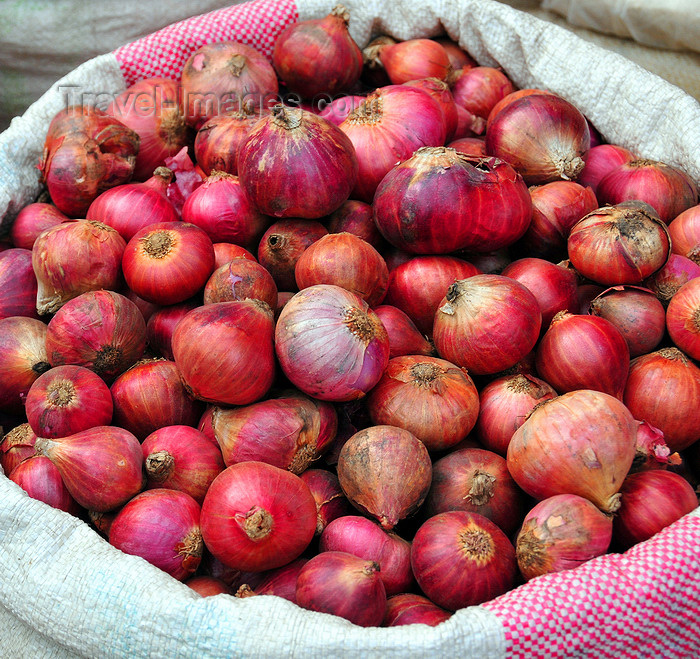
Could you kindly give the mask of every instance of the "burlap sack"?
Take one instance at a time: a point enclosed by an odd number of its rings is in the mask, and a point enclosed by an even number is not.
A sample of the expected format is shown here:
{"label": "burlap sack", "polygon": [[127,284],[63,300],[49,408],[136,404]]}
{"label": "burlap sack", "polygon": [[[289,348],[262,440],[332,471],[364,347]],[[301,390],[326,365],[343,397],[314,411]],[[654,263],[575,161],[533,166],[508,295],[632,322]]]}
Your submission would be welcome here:
{"label": "burlap sack", "polygon": [[[256,597],[240,600],[227,596],[203,598],[138,557],[124,555],[75,518],[28,498],[18,487],[0,475],[0,655],[4,658],[121,657],[185,658],[234,657],[460,657],[694,657],[700,653],[697,623],[700,618],[700,511],[694,511],[653,538],[622,555],[605,555],[569,572],[542,577],[481,606],[462,609],[439,627],[360,628],[333,616],[305,611],[276,597]],[[418,5],[349,0],[352,35],[362,45],[376,32],[388,32],[399,38],[435,35],[444,29],[484,64],[499,63],[520,87],[545,86],[576,102],[609,140],[626,146],[645,156],[677,164],[700,181],[700,106],[683,92],[624,60],[585,43],[558,28],[490,0],[430,1]],[[249,42],[269,54],[276,34],[293,20],[325,16],[333,2],[258,0],[181,23],[84,65],[59,82],[0,137],[0,216],[6,222],[39,191],[35,168],[48,121],[66,99],[58,87],[72,85],[87,93],[117,93],[140,76],[176,74],[187,56],[201,43],[232,38]]]}

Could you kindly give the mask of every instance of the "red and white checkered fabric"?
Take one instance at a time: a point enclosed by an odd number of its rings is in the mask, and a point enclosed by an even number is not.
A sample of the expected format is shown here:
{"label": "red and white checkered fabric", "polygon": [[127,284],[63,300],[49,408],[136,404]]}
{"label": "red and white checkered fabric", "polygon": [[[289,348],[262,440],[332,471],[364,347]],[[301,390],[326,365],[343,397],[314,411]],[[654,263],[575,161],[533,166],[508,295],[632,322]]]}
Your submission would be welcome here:
{"label": "red and white checkered fabric", "polygon": [[113,51],[121,67],[126,83],[130,85],[143,78],[158,76],[179,80],[182,67],[190,55],[204,44],[222,41],[234,40],[254,47],[264,55],[270,57],[278,34],[286,27],[298,19],[297,4],[292,0],[253,0],[243,4],[231,6],[176,23]]}
{"label": "red and white checkered fabric", "polygon": [[622,554],[610,554],[594,559],[574,570],[539,577],[515,590],[482,605],[501,618],[505,631],[508,657],[524,659],[570,657],[588,657],[616,659],[646,657],[679,659],[700,657],[700,516],[692,515],[683,518],[654,537]]}

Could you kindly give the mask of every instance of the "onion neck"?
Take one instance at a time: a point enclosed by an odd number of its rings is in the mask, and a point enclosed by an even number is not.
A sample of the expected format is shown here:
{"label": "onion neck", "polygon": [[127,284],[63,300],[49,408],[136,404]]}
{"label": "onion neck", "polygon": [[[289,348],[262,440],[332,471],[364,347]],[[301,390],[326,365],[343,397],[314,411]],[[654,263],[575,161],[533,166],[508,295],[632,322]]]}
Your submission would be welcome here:
{"label": "onion neck", "polygon": [[111,373],[119,366],[122,360],[122,352],[119,348],[109,345],[104,345],[97,353],[93,363],[94,371],[99,374]]}
{"label": "onion neck", "polygon": [[69,406],[75,399],[76,394],[74,385],[68,380],[59,380],[52,383],[47,389],[47,402],[50,406],[63,408]]}
{"label": "onion neck", "polygon": [[383,115],[383,99],[380,91],[375,91],[367,96],[363,102],[347,116],[346,121],[351,125],[373,125],[381,122]]}
{"label": "onion neck", "polygon": [[374,325],[369,317],[366,313],[355,307],[349,307],[344,310],[344,323],[350,332],[359,339],[366,345],[376,336],[376,333]]}
{"label": "onion neck", "polygon": [[496,478],[491,474],[477,470],[472,477],[469,492],[464,498],[474,505],[479,506],[486,505],[494,495]]}
{"label": "onion neck", "polygon": [[518,563],[525,572],[529,573],[533,572],[537,574],[542,573],[546,566],[546,553],[544,544],[531,528],[519,535],[517,541],[516,552]]}
{"label": "onion neck", "polygon": [[167,450],[162,450],[150,454],[146,459],[145,464],[145,468],[149,478],[158,483],[162,483],[170,477],[175,467],[175,459]]}
{"label": "onion neck", "polygon": [[166,230],[156,230],[148,234],[140,239],[142,251],[150,258],[159,260],[167,257],[176,246],[177,242],[174,232]]}
{"label": "onion neck", "polygon": [[480,567],[487,565],[493,557],[495,552],[495,545],[490,535],[474,524],[459,534],[459,541],[463,553]]}
{"label": "onion neck", "polygon": [[348,24],[349,26],[350,15],[348,11],[342,4],[337,4],[331,11],[329,15],[330,16],[340,20],[347,29]]}
{"label": "onion neck", "polygon": [[229,60],[228,65],[228,69],[231,74],[235,77],[240,77],[246,67],[247,61],[246,57],[241,54],[237,54],[232,56]]}
{"label": "onion neck", "polygon": [[255,541],[260,541],[267,537],[271,532],[274,525],[273,519],[269,512],[259,506],[253,506],[245,515],[237,514],[236,519],[250,540]]}
{"label": "onion neck", "polygon": [[191,530],[182,541],[175,546],[176,552],[183,557],[182,562],[182,567],[189,572],[194,572],[200,564],[203,553],[204,545],[201,532],[198,527]]}
{"label": "onion neck", "polygon": [[48,371],[52,368],[48,362],[44,361],[36,362],[32,367],[32,371],[38,375],[40,375]]}
{"label": "onion neck", "polygon": [[277,126],[285,130],[289,131],[297,129],[301,126],[304,109],[288,107],[281,104],[277,104],[272,109],[272,122]]}

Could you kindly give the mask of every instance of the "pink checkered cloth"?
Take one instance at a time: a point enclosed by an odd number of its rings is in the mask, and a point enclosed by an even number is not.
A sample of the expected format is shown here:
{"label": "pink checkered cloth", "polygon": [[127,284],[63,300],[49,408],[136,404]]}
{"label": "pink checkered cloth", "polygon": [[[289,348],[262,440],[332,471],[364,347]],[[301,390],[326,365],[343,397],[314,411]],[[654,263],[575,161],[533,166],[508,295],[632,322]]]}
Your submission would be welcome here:
{"label": "pink checkered cloth", "polygon": [[[695,590],[700,570],[700,516],[687,516],[651,540],[635,547],[622,555],[612,554],[597,558],[574,570],[538,578],[482,606],[493,612],[502,622],[505,633],[507,657],[527,659],[581,656],[614,659],[637,657],[691,658],[700,656],[700,592]],[[178,79],[185,60],[201,45],[217,41],[236,40],[250,45],[270,57],[277,34],[298,18],[297,5],[291,0],[254,0],[180,22],[118,49],[115,53],[129,85],[144,77],[161,76]]]}

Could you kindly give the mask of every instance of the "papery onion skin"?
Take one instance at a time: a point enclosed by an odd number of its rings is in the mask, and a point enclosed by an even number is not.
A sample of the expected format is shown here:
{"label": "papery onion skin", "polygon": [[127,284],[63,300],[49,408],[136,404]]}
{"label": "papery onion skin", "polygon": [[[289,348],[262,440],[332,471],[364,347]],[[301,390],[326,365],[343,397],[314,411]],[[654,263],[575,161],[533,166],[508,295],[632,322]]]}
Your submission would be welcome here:
{"label": "papery onion skin", "polygon": [[37,239],[32,250],[32,263],[38,284],[37,301],[37,312],[42,315],[56,312],[63,304],[84,292],[105,289],[117,290],[121,284],[121,262],[126,243],[117,231],[99,222],[80,220],[73,222],[65,222],[43,232]]}
{"label": "papery onion skin", "polygon": [[700,278],[695,278],[682,286],[672,298],[669,303],[666,314],[666,324],[669,336],[675,345],[686,354],[697,361],[700,361]]}
{"label": "papery onion skin", "polygon": [[[653,291],[665,308],[677,291],[686,283],[692,279],[700,276],[700,264],[697,264],[687,257],[672,252],[666,264],[643,282],[643,286]],[[672,243],[672,250],[674,246]]]}
{"label": "papery onion skin", "polygon": [[430,457],[424,444],[408,431],[395,427],[383,425],[370,427],[356,433],[343,445],[338,459],[337,472],[341,487],[352,504],[363,513],[377,519],[386,531],[393,529],[400,520],[410,516],[418,510],[428,493],[432,472]]}
{"label": "papery onion skin", "polygon": [[379,58],[387,73],[392,84],[396,85],[423,78],[433,77],[443,80],[447,77],[450,66],[450,60],[444,48],[438,42],[428,39],[412,39],[387,45],[380,50]]}
{"label": "papery onion skin", "polygon": [[475,428],[477,440],[487,449],[505,457],[508,445],[513,434],[522,424],[537,404],[556,397],[557,393],[547,382],[532,375],[521,374],[498,377],[480,390],[480,411]]}
{"label": "papery onion skin", "polygon": [[95,426],[109,425],[112,420],[113,403],[110,391],[102,378],[89,369],[79,366],[67,365],[53,368],[40,376],[32,385],[27,395],[25,405],[28,422],[37,436],[53,438],[68,436]]}
{"label": "papery onion skin", "polygon": [[280,567],[299,557],[312,540],[316,526],[316,504],[308,488],[299,477],[284,470],[259,462],[245,462],[227,467],[211,484],[202,506],[201,529],[206,546],[215,557],[231,568],[248,571],[261,571]]}
{"label": "papery onion skin", "polygon": [[446,146],[464,154],[469,156],[486,158],[488,155],[485,149],[485,142],[483,138],[479,137],[463,137],[448,143]]}
{"label": "papery onion skin", "polygon": [[277,308],[277,287],[270,273],[258,262],[243,258],[237,258],[214,270],[204,286],[204,304],[249,299],[257,299],[263,301],[272,308]]}
{"label": "papery onion skin", "polygon": [[17,248],[11,248],[0,252],[0,319],[15,316],[24,316],[38,319],[36,304],[38,284],[32,265],[32,254],[29,249]]}
{"label": "papery onion skin", "polygon": [[514,586],[517,569],[514,548],[507,536],[491,521],[478,514],[461,511],[449,511],[431,517],[419,528],[413,541],[411,558],[413,570],[421,590],[437,605],[452,611],[487,601],[505,592]]}
{"label": "papery onion skin", "polygon": [[636,419],[643,420],[651,424],[663,432],[666,443],[672,451],[679,451],[688,447],[700,438],[700,409],[697,404],[700,396],[700,368],[682,352],[676,348],[665,348],[636,358],[631,363],[623,400]]}
{"label": "papery onion skin", "polygon": [[[248,196],[262,213],[276,217],[293,217],[316,219],[335,211],[349,196],[358,178],[358,162],[352,142],[339,127],[308,111],[276,105],[269,116],[260,120],[239,148],[238,161],[240,181]],[[323,172],[323,177],[318,176],[319,171]],[[314,189],[314,195],[307,194]]]}
{"label": "papery onion skin", "polygon": [[339,126],[347,117],[354,110],[364,101],[364,96],[352,95],[338,97],[328,103],[318,112],[319,116]]}
{"label": "papery onion skin", "polygon": [[8,478],[27,492],[31,498],[41,501],[53,507],[75,515],[81,510],[66,488],[62,480],[60,473],[54,464],[45,456],[37,455],[28,458],[21,462],[8,474]]}
{"label": "papery onion skin", "polygon": [[337,476],[332,472],[325,469],[306,469],[299,477],[307,484],[316,502],[317,510],[316,536],[320,536],[328,525],[337,518],[351,514],[352,509],[340,486]]}
{"label": "papery onion skin", "polygon": [[670,449],[665,442],[663,432],[646,421],[640,421],[637,429],[636,446],[636,453],[630,473],[633,473],[655,469],[665,469],[669,466],[681,464],[681,457],[677,452],[672,454]]}
{"label": "papery onion skin", "polygon": [[367,404],[374,425],[391,425],[407,430],[424,443],[429,450],[435,451],[448,449],[456,445],[469,434],[475,425],[479,411],[479,399],[477,389],[467,371],[443,359],[413,355],[391,358],[383,375],[368,397]]}
{"label": "papery onion skin", "polygon": [[497,373],[513,366],[532,350],[539,336],[541,317],[538,301],[524,285],[501,275],[478,275],[458,281],[451,285],[436,314],[432,337],[440,357],[465,368],[471,373],[481,375]]}
{"label": "papery onion skin", "polygon": [[557,96],[545,94],[525,96],[512,102],[496,115],[486,134],[486,144],[487,152],[507,162],[520,173],[528,185],[545,183],[560,179],[575,180],[585,164],[584,156],[590,147],[590,132],[585,118],[571,103]]}
{"label": "papery onion skin", "polygon": [[672,249],[674,253],[685,256],[700,265],[700,204],[690,208],[679,214],[669,225],[669,231],[672,242]]}
{"label": "papery onion skin", "polygon": [[450,618],[452,614],[436,605],[424,596],[410,593],[403,593],[387,598],[387,607],[382,625],[384,627],[390,627],[415,624],[425,624],[431,626],[436,626]]}
{"label": "papery onion skin", "polygon": [[73,364],[89,368],[109,382],[137,361],[144,353],[146,338],[146,326],[142,315],[135,303],[117,293],[102,290],[84,293],[65,304],[53,317],[49,323],[46,336],[46,349],[51,366]]}
{"label": "papery onion skin", "polygon": [[45,230],[70,219],[52,204],[37,202],[27,205],[21,210],[13,222],[10,231],[10,239],[14,247],[31,250],[37,237]]}
{"label": "papery onion skin", "polygon": [[536,505],[526,516],[515,543],[517,560],[520,572],[526,580],[546,574],[572,569],[593,558],[607,552],[612,538],[613,524],[611,517],[601,512],[593,503],[582,497],[571,494],[560,494],[548,498]]}
{"label": "papery onion skin", "polygon": [[285,374],[296,387],[307,394],[323,400],[341,402],[363,397],[378,381],[389,360],[389,340],[385,329],[376,315],[359,296],[336,285],[320,284],[302,290],[290,299],[281,311],[275,330],[275,348],[279,362]]}
{"label": "papery onion skin", "polygon": [[586,156],[586,163],[576,180],[583,186],[589,186],[595,194],[597,191],[598,185],[605,176],[619,166],[636,159],[634,153],[625,148],[618,145],[610,144],[601,144],[596,146],[592,145]]}
{"label": "papery onion skin", "polygon": [[475,159],[445,147],[425,147],[418,150],[407,160],[395,166],[382,180],[377,189],[373,203],[375,222],[385,239],[399,249],[420,254],[441,254],[467,249],[479,252],[490,251],[510,245],[523,235],[531,221],[532,207],[530,196],[522,179],[506,162],[493,158]]}
{"label": "papery onion skin", "polygon": [[242,405],[252,403],[265,395],[272,385],[275,373],[273,338],[274,328],[272,311],[267,304],[258,300],[245,300],[206,305],[190,311],[178,324],[173,335],[172,346],[175,361],[188,392],[199,400],[230,405]]}
{"label": "papery onion skin", "polygon": [[411,319],[402,310],[390,305],[381,305],[373,308],[386,330],[389,338],[390,352],[390,359],[396,357],[404,355],[421,355],[428,356],[434,353],[433,345],[419,331]]}
{"label": "papery onion skin", "polygon": [[11,430],[4,436],[0,442],[0,463],[5,475],[9,475],[16,466],[24,460],[38,454],[34,447],[37,439],[36,435],[32,430],[28,423],[22,423]]}
{"label": "papery onion skin", "polygon": [[47,457],[58,467],[66,487],[77,503],[85,508],[98,512],[108,512],[119,508],[141,491],[143,484],[142,468],[143,462],[141,447],[134,435],[123,429],[112,426],[97,426],[70,436],[58,439],[38,438],[35,445],[38,452]]}
{"label": "papery onion skin", "polygon": [[508,469],[516,482],[524,491],[539,500],[558,494],[576,494],[591,501],[604,512],[613,513],[620,505],[618,491],[634,460],[637,423],[627,407],[617,398],[601,392],[589,390],[576,390],[545,402],[538,406],[514,434],[508,447],[507,460]]}
{"label": "papery onion skin", "polygon": [[109,542],[125,553],[140,556],[152,564],[181,581],[193,575],[200,563],[204,547],[199,526],[200,518],[200,505],[186,493],[164,488],[160,488],[141,493],[128,502],[119,512],[110,527]]}
{"label": "papery onion skin", "polygon": [[626,549],[637,543],[647,540],[664,528],[697,508],[698,498],[692,486],[681,476],[669,471],[653,470],[628,475],[621,487],[622,504],[613,522],[614,540],[622,549]]}

